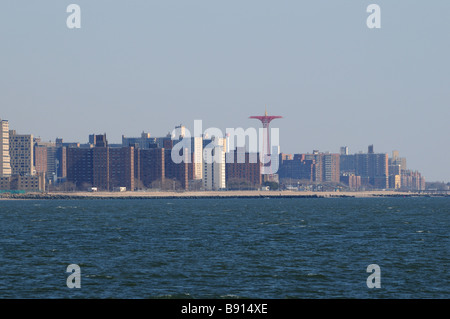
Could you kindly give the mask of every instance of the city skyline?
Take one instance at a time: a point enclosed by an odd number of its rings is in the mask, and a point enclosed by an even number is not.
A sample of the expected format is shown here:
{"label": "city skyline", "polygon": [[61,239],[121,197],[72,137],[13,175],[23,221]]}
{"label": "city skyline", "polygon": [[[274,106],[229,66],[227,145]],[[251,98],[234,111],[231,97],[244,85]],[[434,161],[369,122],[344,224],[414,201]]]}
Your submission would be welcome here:
{"label": "city skyline", "polygon": [[[283,152],[282,145],[282,139],[280,142],[280,155],[308,155],[312,155],[318,152],[325,154],[338,155],[336,154],[345,155],[367,154],[371,153],[386,154],[390,161],[402,153],[398,148],[388,152],[386,151],[374,152],[374,145],[366,144],[366,151],[362,150],[351,152],[347,145],[339,147],[339,151],[320,150],[318,147],[304,152],[299,150],[292,152]],[[44,140],[32,133],[21,133],[23,137],[29,136],[30,144],[33,139],[40,142],[37,142],[42,145],[46,143],[59,143],[74,144],[90,144],[95,145],[95,136],[103,136],[106,142],[106,136],[109,134],[103,133],[95,132],[88,135],[88,138],[80,141],[67,140],[63,137],[57,137],[52,140]],[[174,140],[174,133],[182,133],[183,139],[186,132],[187,131],[193,132],[188,135],[194,137],[193,133],[195,129],[190,130],[181,123],[168,130],[166,134],[159,135],[152,135],[151,133],[143,131],[141,133],[141,137],[163,139],[168,138]],[[137,142],[133,141],[139,137],[127,137],[122,134],[122,141],[120,142],[116,141],[112,142],[108,140],[107,145],[115,145],[115,147],[124,146],[124,141],[131,140],[133,144]],[[414,167],[411,169],[408,165],[408,170],[415,172],[422,172],[421,168]],[[449,182],[444,180],[433,180],[427,179],[427,182]],[[15,129],[10,128],[9,133],[17,134]],[[0,118],[1,122],[4,123],[9,124],[8,120]],[[195,147],[191,150],[191,154],[195,154]],[[206,142],[209,137],[202,135],[202,139],[206,138]],[[263,116],[268,116],[267,108]],[[263,146],[262,151],[265,152],[264,147],[261,143],[259,147]],[[265,132],[263,137],[259,136],[258,139],[265,138]],[[33,153],[32,150],[33,147],[31,145],[31,154]],[[281,116],[276,116],[276,118],[281,118]],[[401,158],[406,160],[406,156]],[[402,164],[406,167],[406,162]],[[267,172],[265,173],[261,172],[261,174],[267,174]],[[249,147],[247,143],[245,147]],[[423,177],[427,177],[424,173]],[[255,116],[250,117],[255,119]],[[208,130],[204,128],[205,132]],[[249,139],[246,143],[251,141]],[[142,148],[141,144],[140,148]]]}
{"label": "city skyline", "polygon": [[17,132],[51,140],[61,136],[68,141],[85,141],[89,133],[106,133],[112,143],[119,142],[122,135],[135,136],[146,130],[154,136],[163,136],[180,121],[189,128],[196,119],[202,119],[207,127],[252,127],[256,125],[246,116],[259,113],[267,104],[269,114],[284,114],[283,124],[274,124],[280,128],[281,150],[286,153],[321,151],[339,152],[339,147],[347,145],[352,153],[364,151],[369,144],[375,145],[377,151],[389,153],[396,149],[409,159],[409,166],[419,169],[429,181],[450,181],[447,120],[450,116],[448,84],[450,46],[445,40],[450,24],[444,13],[450,12],[450,2],[439,1],[428,4],[411,3],[407,1],[377,1],[382,11],[382,29],[370,30],[366,25],[368,2],[341,2],[325,1],[308,3],[257,1],[212,3],[207,1],[174,1],[170,3],[138,0],[127,6],[123,1],[75,1],[81,6],[82,26],[80,30],[69,30],[66,25],[68,3],[53,1],[31,3],[20,0],[3,4],[0,14],[0,36],[3,40],[0,67],[0,114]]}
{"label": "city skyline", "polygon": [[[90,134],[88,143],[72,142],[64,143],[63,138],[58,138],[54,141],[45,142],[31,134],[17,134],[15,130],[9,130],[9,121],[0,119],[2,124],[2,142],[7,144],[9,138],[9,150],[0,154],[3,162],[11,163],[13,180],[8,179],[6,173],[2,188],[16,184],[15,176],[21,184],[20,176],[30,176],[31,179],[22,180],[22,183],[34,182],[33,186],[43,190],[45,186],[40,182],[46,179],[50,183],[73,182],[78,189],[89,184],[104,189],[116,188],[120,185],[129,190],[166,184],[166,178],[175,178],[185,190],[190,190],[189,181],[203,180],[204,189],[227,189],[225,178],[235,184],[233,174],[248,181],[253,180],[255,163],[259,170],[260,181],[280,183],[284,179],[283,185],[290,188],[288,180],[307,181],[311,183],[324,183],[345,184],[352,189],[359,190],[364,188],[426,190],[425,177],[415,168],[408,168],[406,158],[400,155],[398,150],[392,150],[392,157],[387,153],[375,152],[374,145],[369,145],[366,153],[361,152],[350,154],[348,146],[340,147],[340,153],[322,152],[316,149],[311,153],[300,153],[288,154],[280,151],[279,144],[274,144],[273,150],[278,148],[277,155],[271,157],[270,169],[266,171],[267,165],[254,158],[248,162],[251,151],[265,154],[265,144],[269,138],[267,130],[260,131],[258,140],[258,134],[249,130],[238,132],[234,129],[225,135],[216,128],[208,128],[203,132],[202,124],[197,121],[193,136],[186,127],[180,124],[165,136],[153,137],[148,133],[142,132],[140,137],[122,137],[122,144],[112,144],[108,142],[106,135]],[[279,116],[269,116],[266,109],[264,116],[251,116],[250,118],[263,119],[263,127],[269,128],[265,120],[283,118]],[[243,148],[247,152],[245,164],[236,166],[236,156],[241,157]],[[250,144],[259,144],[259,148],[254,148]],[[230,159],[225,153],[231,153]],[[240,145],[239,140],[246,144]]]}

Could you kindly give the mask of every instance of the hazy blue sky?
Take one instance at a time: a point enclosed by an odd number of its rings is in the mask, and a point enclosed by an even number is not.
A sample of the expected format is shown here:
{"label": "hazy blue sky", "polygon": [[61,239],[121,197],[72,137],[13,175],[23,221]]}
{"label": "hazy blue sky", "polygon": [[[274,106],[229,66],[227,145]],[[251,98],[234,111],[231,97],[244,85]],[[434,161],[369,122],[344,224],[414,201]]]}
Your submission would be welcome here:
{"label": "hazy blue sky", "polygon": [[[87,141],[90,133],[106,133],[111,144],[121,142],[121,135],[138,136],[143,130],[155,136],[163,136],[180,122],[192,129],[194,119],[202,119],[204,127],[260,127],[249,115],[263,114],[266,103],[270,114],[284,116],[272,124],[280,128],[281,150],[287,153],[305,153],[314,150],[338,152],[340,146],[348,145],[351,153],[366,151],[369,144],[373,144],[376,152],[390,153],[395,149],[408,159],[408,168],[420,170],[427,180],[450,180],[449,106],[450,98],[450,0],[419,1],[403,0],[390,1],[336,0],[285,1],[247,0],[158,0],[107,0],[42,0],[38,1],[4,0],[0,4],[0,118],[9,120],[10,128],[22,133],[31,133],[46,140],[62,137],[66,141]],[[66,27],[66,8],[71,2],[81,6],[81,29],[71,30]],[[381,6],[381,29],[368,29],[366,8],[371,2]]]}

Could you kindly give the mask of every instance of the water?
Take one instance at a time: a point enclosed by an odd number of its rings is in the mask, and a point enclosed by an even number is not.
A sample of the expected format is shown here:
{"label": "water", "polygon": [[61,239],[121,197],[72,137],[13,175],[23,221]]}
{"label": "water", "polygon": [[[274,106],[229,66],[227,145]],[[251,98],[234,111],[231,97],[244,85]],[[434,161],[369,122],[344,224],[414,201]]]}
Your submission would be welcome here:
{"label": "water", "polygon": [[[0,201],[0,298],[301,298],[449,298],[449,232],[450,198],[299,198],[295,199],[222,199],[80,200]],[[81,289],[69,289],[66,285],[68,264],[78,264],[81,268]],[[381,270],[381,288],[368,289],[366,267],[371,264],[378,264]]]}

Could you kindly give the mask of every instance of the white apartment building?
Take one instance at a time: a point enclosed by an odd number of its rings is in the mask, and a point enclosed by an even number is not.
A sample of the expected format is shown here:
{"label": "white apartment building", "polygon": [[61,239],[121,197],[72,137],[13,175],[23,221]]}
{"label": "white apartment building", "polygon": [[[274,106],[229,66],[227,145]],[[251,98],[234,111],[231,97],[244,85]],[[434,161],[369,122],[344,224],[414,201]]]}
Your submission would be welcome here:
{"label": "white apartment building", "polygon": [[225,167],[226,169],[225,157],[226,151],[225,140],[222,138],[217,139],[217,144],[215,139],[213,137],[212,143],[205,147],[203,151],[203,188],[208,191],[215,190],[226,189],[226,174]]}
{"label": "white apartment building", "polygon": [[11,166],[10,162],[9,139],[9,124],[7,120],[1,120],[0,118],[0,177],[3,176],[11,176],[12,174]]}

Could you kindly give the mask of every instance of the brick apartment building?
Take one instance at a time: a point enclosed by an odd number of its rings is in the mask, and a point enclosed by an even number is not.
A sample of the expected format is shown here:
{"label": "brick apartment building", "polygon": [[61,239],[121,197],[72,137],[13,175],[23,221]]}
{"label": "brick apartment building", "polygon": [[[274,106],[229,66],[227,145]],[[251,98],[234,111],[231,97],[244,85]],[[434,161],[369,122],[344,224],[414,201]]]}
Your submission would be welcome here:
{"label": "brick apartment building", "polygon": [[260,158],[258,153],[241,152],[237,151],[230,151],[226,156],[226,163],[225,167],[226,183],[227,185],[234,180],[235,181],[244,181],[248,183],[254,187],[260,187],[262,183],[261,166]]}

